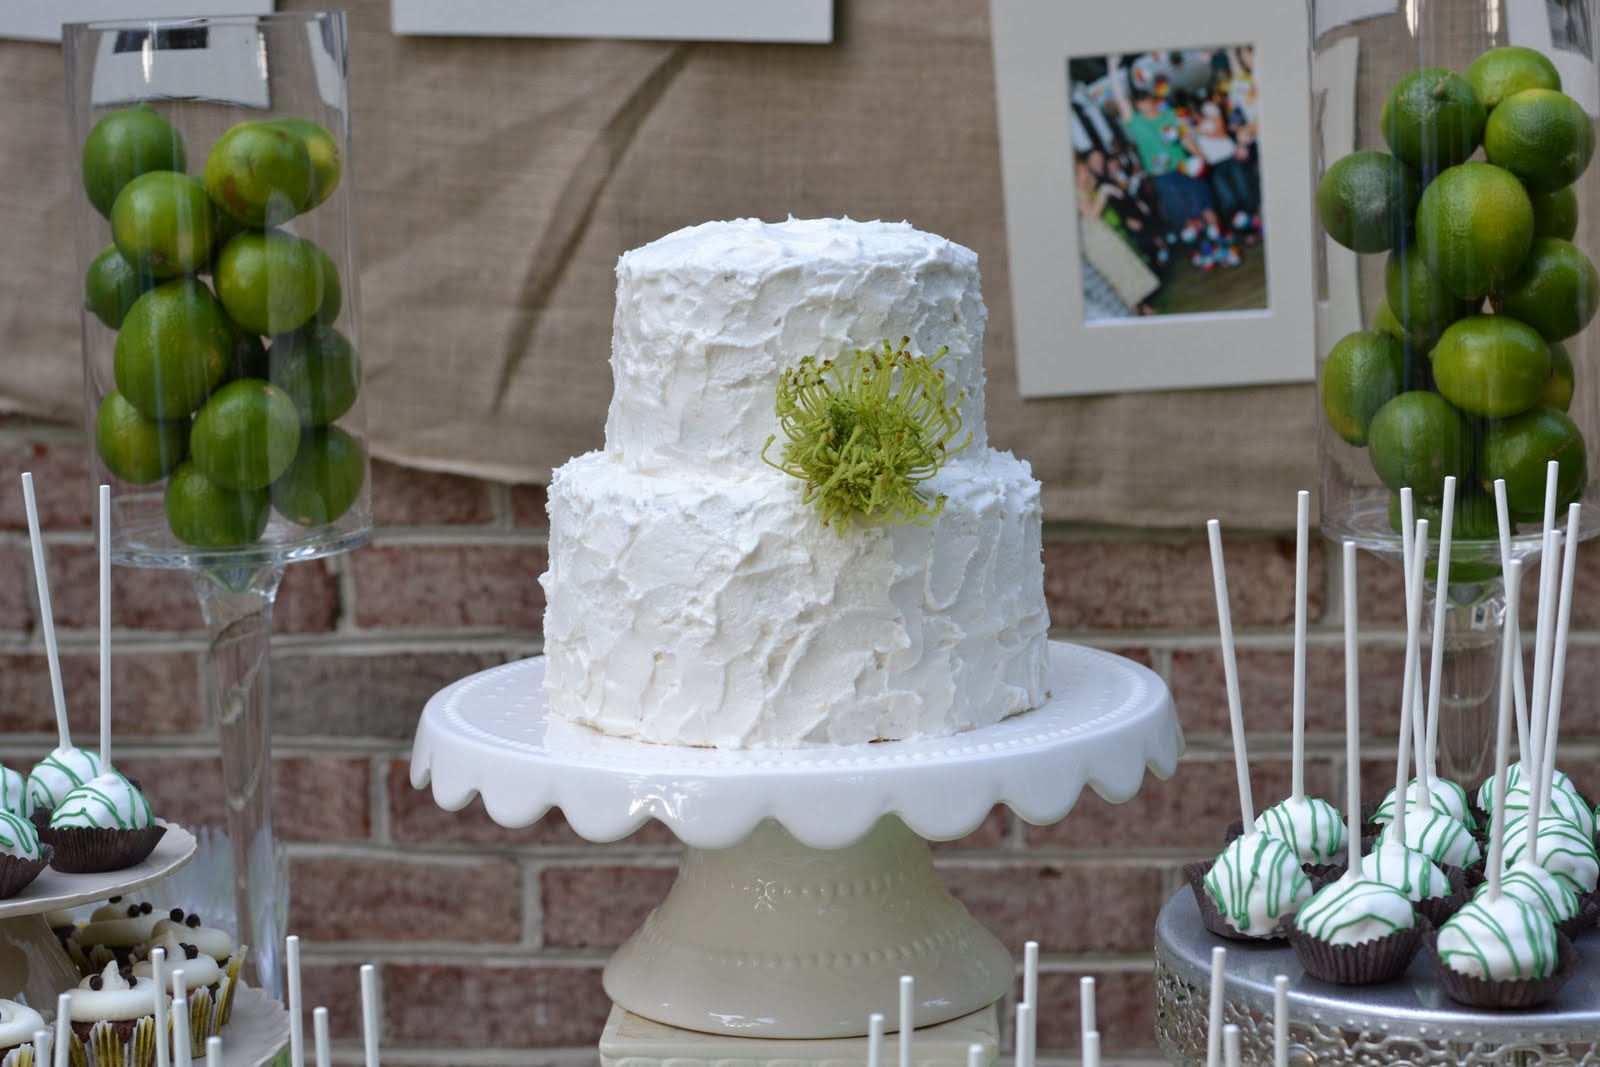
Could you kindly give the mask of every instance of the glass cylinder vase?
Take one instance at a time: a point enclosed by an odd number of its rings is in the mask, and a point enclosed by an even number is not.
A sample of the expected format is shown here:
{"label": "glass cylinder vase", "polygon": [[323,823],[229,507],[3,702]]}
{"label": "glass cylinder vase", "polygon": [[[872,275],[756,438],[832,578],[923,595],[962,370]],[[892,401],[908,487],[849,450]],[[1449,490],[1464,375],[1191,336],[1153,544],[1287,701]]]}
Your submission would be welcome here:
{"label": "glass cylinder vase", "polygon": [[1442,770],[1464,777],[1481,772],[1490,741],[1503,597],[1494,483],[1505,480],[1514,555],[1530,558],[1540,551],[1549,461],[1559,463],[1554,515],[1564,529],[1569,503],[1595,503],[1600,423],[1599,326],[1600,187],[1592,164],[1600,106],[1595,40],[1597,0],[1398,0],[1392,5],[1347,0],[1311,0],[1317,348],[1321,526],[1332,539],[1348,538],[1397,562],[1401,543],[1398,491],[1408,485],[1437,542],[1443,481],[1453,475],[1457,483],[1450,589],[1428,591],[1447,600]]}
{"label": "glass cylinder vase", "polygon": [[353,248],[345,26],[342,13],[310,13],[155,21],[132,20],[71,25],[63,29],[77,260],[82,281],[82,326],[86,417],[98,465],[94,479],[113,485],[114,558],[128,564],[182,568],[281,562],[338,552],[365,538],[370,522],[358,333],[358,279]]}

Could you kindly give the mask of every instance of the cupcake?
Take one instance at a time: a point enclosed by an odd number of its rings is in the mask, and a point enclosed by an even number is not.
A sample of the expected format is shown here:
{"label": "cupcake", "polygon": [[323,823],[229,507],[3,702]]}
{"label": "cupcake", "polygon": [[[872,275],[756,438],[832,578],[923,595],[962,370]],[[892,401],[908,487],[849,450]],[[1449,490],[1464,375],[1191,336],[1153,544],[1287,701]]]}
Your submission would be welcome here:
{"label": "cupcake", "polygon": [[101,774],[100,760],[96,754],[71,746],[59,747],[33,767],[28,779],[26,793],[27,814],[39,825],[45,825],[54,809],[71,791]]}
{"label": "cupcake", "polygon": [[120,966],[130,966],[141,954],[142,947],[154,936],[155,925],[163,916],[148,902],[136,902],[118,897],[95,909],[88,922],[78,929],[73,938],[83,961],[79,967],[86,974],[98,973],[110,962],[115,961]]}
{"label": "cupcake", "polygon": [[10,898],[23,891],[49,863],[51,856],[50,847],[41,845],[38,832],[31,821],[8,810],[0,810],[0,898]]}
{"label": "cupcake", "polygon": [[182,969],[188,1000],[189,1030],[192,1056],[204,1056],[206,1040],[220,1030],[224,1022],[222,1008],[225,1003],[231,1005],[231,992],[237,967],[227,971],[215,960],[192,943],[183,942],[173,930],[168,929],[147,946],[147,957],[133,968],[136,977],[149,978],[153,975],[153,965],[148,956],[158,948],[165,952],[167,976]]}
{"label": "cupcake", "polygon": [[70,996],[71,1063],[91,1067],[150,1067],[155,1058],[156,1034],[154,1016],[157,992],[152,979],[136,977],[130,969],[120,969],[112,962],[99,973],[85,978]]}
{"label": "cupcake", "polygon": [[24,1004],[9,1000],[0,1000],[0,1067],[29,1067],[33,1062],[32,1040],[36,1033],[47,1028],[45,1021],[38,1012]]}
{"label": "cupcake", "polygon": [[112,770],[70,791],[55,808],[42,837],[57,850],[51,865],[65,873],[89,873],[119,870],[138,864],[148,857],[167,829],[155,823],[148,799],[125,777]]}
{"label": "cupcake", "polygon": [[11,768],[0,765],[0,810],[10,811],[23,818],[28,818],[32,809],[28,801],[27,784],[27,777]]}
{"label": "cupcake", "polygon": [[[232,991],[248,950],[236,946],[235,939],[224,930],[204,926],[199,915],[174,908],[167,916],[156,923],[152,932],[153,943],[147,948],[154,948],[161,939],[170,938],[186,949],[192,948],[201,956],[208,957],[221,971],[223,983],[221,988],[214,991],[215,1027],[219,1028],[231,1017]],[[186,957],[165,944],[168,949],[168,961],[180,961]],[[177,962],[170,962],[170,966],[184,966]],[[195,959],[195,955],[187,954],[188,959]],[[191,987],[197,984],[191,979]]]}

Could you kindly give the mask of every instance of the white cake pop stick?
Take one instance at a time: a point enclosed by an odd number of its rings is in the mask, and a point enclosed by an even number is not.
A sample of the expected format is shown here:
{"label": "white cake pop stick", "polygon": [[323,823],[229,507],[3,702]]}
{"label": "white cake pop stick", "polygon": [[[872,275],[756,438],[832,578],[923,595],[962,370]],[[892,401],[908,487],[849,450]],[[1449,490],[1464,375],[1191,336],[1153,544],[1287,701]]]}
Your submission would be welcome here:
{"label": "white cake pop stick", "polygon": [[1227,1067],[1241,1067],[1241,1047],[1239,1027],[1235,1024],[1228,1024],[1224,1029],[1224,1062]]}
{"label": "white cake pop stick", "polygon": [[99,681],[100,711],[100,758],[102,774],[112,771],[111,750],[111,615],[110,572],[110,485],[101,484],[98,496],[99,526],[98,575],[100,602],[99,641],[100,674]]}
{"label": "white cake pop stick", "polygon": [[171,980],[173,992],[171,1009],[172,1013],[171,1025],[174,1056],[174,1067],[191,1067],[192,1062],[188,1002],[184,971],[180,968],[172,971]]}
{"label": "white cake pop stick", "polygon": [[1037,1049],[1038,997],[1038,969],[1039,945],[1037,941],[1029,940],[1024,946],[1023,987],[1023,1002],[1031,1008],[1029,1030],[1027,1037],[1030,1049]]}
{"label": "white cake pop stick", "polygon": [[1288,994],[1289,980],[1286,975],[1277,975],[1274,980],[1274,1040],[1273,1067],[1288,1067],[1288,1058],[1290,1021],[1288,1005]]}
{"label": "white cake pop stick", "polygon": [[912,1057],[912,1049],[911,1044],[914,1027],[915,1000],[914,995],[914,979],[908,975],[902,975],[899,980],[898,995],[898,1067],[911,1067]]}
{"label": "white cake pop stick", "polygon": [[968,1067],[987,1067],[987,1055],[984,1045],[974,1043],[969,1045],[967,1060]]}
{"label": "white cake pop stick", "polygon": [[1424,774],[1431,778],[1437,774],[1437,752],[1447,609],[1449,600],[1448,593],[1451,565],[1456,486],[1454,475],[1445,478],[1439,538],[1439,558],[1435,584],[1435,600],[1426,715],[1426,754],[1419,771],[1419,777]]}
{"label": "white cake pop stick", "polygon": [[[1413,556],[1409,567],[1418,573],[1407,578],[1405,611],[1407,623],[1398,747],[1395,821],[1388,832],[1399,835],[1392,840],[1404,844],[1404,808],[1400,807],[1402,796],[1408,792],[1410,781],[1407,762],[1413,750],[1421,751],[1414,733],[1419,684],[1418,663],[1420,652],[1421,571],[1426,559],[1428,522],[1424,519],[1415,523],[1416,534],[1411,543]],[[1359,836],[1352,844],[1353,854],[1359,854]],[[1352,862],[1353,869],[1360,865]]]}
{"label": "white cake pop stick", "polygon": [[1362,879],[1361,850],[1360,780],[1361,776],[1360,745],[1360,701],[1358,623],[1356,615],[1357,577],[1356,544],[1347,539],[1342,546],[1344,594],[1346,607],[1344,615],[1347,794],[1346,803],[1348,869],[1344,877],[1357,882]]}
{"label": "white cake pop stick", "polygon": [[360,967],[360,982],[363,1030],[364,1067],[379,1067],[379,1058],[381,1002],[375,965],[365,964]]}
{"label": "white cake pop stick", "polygon": [[1531,792],[1537,787],[1543,763],[1542,753],[1545,742],[1545,724],[1547,719],[1557,602],[1559,598],[1560,532],[1552,527],[1542,534],[1538,595],[1535,619],[1534,678],[1529,710],[1529,763],[1522,766],[1522,779]]}
{"label": "white cake pop stick", "polygon": [[868,1067],[882,1067],[882,1054],[884,1043],[885,1024],[886,1020],[883,1013],[872,1013],[869,1017],[869,1026],[866,1063]]}
{"label": "white cake pop stick", "polygon": [[290,935],[285,941],[287,1004],[289,1017],[289,1047],[291,1067],[305,1067],[305,1055],[300,954],[300,942],[298,936]]}
{"label": "white cake pop stick", "polygon": [[1496,736],[1496,757],[1494,793],[1495,802],[1491,820],[1490,852],[1485,866],[1488,878],[1485,890],[1487,900],[1491,903],[1500,899],[1506,813],[1505,796],[1509,757],[1510,723],[1513,707],[1511,688],[1515,684],[1509,661],[1520,656],[1520,630],[1518,620],[1518,599],[1520,595],[1522,563],[1514,560],[1506,569],[1505,577],[1507,604],[1503,640]]}
{"label": "white cake pop stick", "polygon": [[1226,947],[1214,946],[1212,953],[1212,964],[1210,998],[1208,1009],[1207,1051],[1206,1062],[1207,1067],[1220,1067],[1222,1047],[1222,1026],[1226,955]]}
{"label": "white cake pop stick", "polygon": [[[1519,761],[1527,761],[1531,756],[1528,733],[1530,729],[1523,662],[1520,654],[1513,658],[1513,697]],[[1498,534],[1500,543],[1502,571],[1506,571],[1512,558],[1511,526],[1504,479],[1497,479],[1494,483],[1494,496],[1496,505]]]}
{"label": "white cake pop stick", "polygon": [[46,1067],[51,1058],[51,1032],[47,1029],[40,1029],[35,1031],[32,1038],[33,1050],[33,1063],[38,1067]]}
{"label": "white cake pop stick", "polygon": [[[331,1055],[331,1046],[329,1028],[329,1014],[327,1008],[318,1006],[313,1010],[313,1030],[316,1067],[330,1067]],[[881,1025],[882,1015],[876,1016],[880,1022],[879,1041],[880,1047],[882,1038]],[[878,1065],[869,1061],[869,1067],[878,1067]]]}
{"label": "white cake pop stick", "polygon": [[1098,1031],[1090,1031],[1084,1035],[1082,1055],[1082,1061],[1083,1067],[1101,1067],[1101,1039]]}
{"label": "white cake pop stick", "polygon": [[1097,1031],[1096,984],[1093,976],[1082,976],[1080,980],[1080,1031],[1085,1037],[1091,1032]]}
{"label": "white cake pop stick", "polygon": [[[1406,624],[1408,628],[1412,625],[1413,613],[1410,608],[1413,585],[1421,581],[1421,569],[1415,565],[1416,523],[1413,494],[1409,486],[1401,489],[1403,600],[1406,612]],[[1410,735],[1412,747],[1411,758],[1420,762],[1423,757],[1425,731],[1422,716],[1416,712],[1421,673],[1417,673],[1418,681],[1412,691],[1412,713]],[[1407,668],[1408,672],[1420,672],[1420,652],[1418,660]],[[1407,678],[1405,684],[1411,684],[1411,680]],[[1409,787],[1409,779],[1405,784]]]}
{"label": "white cake pop stick", "polygon": [[212,1036],[207,1039],[206,1046],[206,1067],[223,1067],[222,1050],[222,1039],[218,1036]]}
{"label": "white cake pop stick", "polygon": [[1304,798],[1305,724],[1307,636],[1307,597],[1309,542],[1309,492],[1301,490],[1297,495],[1295,606],[1292,693],[1292,777],[1291,800],[1300,803]]}
{"label": "white cake pop stick", "polygon": [[1252,797],[1238,677],[1237,663],[1220,529],[1220,523],[1214,519],[1207,523],[1224,669],[1242,821],[1242,833],[1247,837],[1255,832],[1255,815]]}
{"label": "white cake pop stick", "polygon": [[71,748],[70,730],[67,717],[59,654],[56,638],[43,543],[31,472],[21,474],[35,575],[40,615],[40,627],[44,638],[58,733],[58,748]]}
{"label": "white cake pop stick", "polygon": [[154,1014],[155,1031],[157,1035],[155,1055],[156,1067],[169,1067],[168,1016],[169,1004],[168,998],[163,994],[167,987],[167,966],[165,949],[158,947],[151,949],[149,958],[151,963],[151,979],[156,992]]}
{"label": "white cake pop stick", "polygon": [[1033,1049],[1030,1047],[1028,1035],[1034,1024],[1034,1009],[1031,1005],[1019,1003],[1016,1008],[1015,1025],[1016,1029],[1015,1040],[1016,1049],[1015,1056],[1016,1067],[1033,1067],[1034,1063]]}
{"label": "white cake pop stick", "polygon": [[[1538,783],[1541,804],[1548,807],[1555,768],[1555,757],[1558,740],[1563,686],[1577,558],[1581,529],[1581,504],[1573,503],[1569,508],[1559,601],[1558,617],[1553,654],[1552,675]],[[1531,857],[1536,854],[1531,851],[1526,854]]]}
{"label": "white cake pop stick", "polygon": [[53,1067],[70,1067],[71,1019],[71,992],[64,992],[58,996],[54,1038],[52,1043]]}

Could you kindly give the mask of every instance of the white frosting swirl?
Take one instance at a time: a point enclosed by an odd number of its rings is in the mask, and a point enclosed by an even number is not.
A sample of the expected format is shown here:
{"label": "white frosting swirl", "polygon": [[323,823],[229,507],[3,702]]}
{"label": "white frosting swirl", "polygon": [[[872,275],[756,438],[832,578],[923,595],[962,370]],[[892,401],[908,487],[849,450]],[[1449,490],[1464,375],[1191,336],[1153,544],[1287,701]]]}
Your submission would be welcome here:
{"label": "white frosting swirl", "polygon": [[[114,960],[99,974],[85,978],[71,995],[70,1016],[72,1021],[78,1023],[93,1023],[103,1021],[127,1021],[153,1015],[155,1010],[155,989],[152,979],[136,977],[131,982],[123,978]],[[98,979],[99,989],[94,987]]]}
{"label": "white frosting swirl", "polygon": [[1552,920],[1539,909],[1514,896],[1504,893],[1492,901],[1481,889],[1479,894],[1439,928],[1436,945],[1440,960],[1461,973],[1487,980],[1525,979],[1548,977],[1558,966],[1557,933]]}
{"label": "white frosting swirl", "polygon": [[99,828],[132,830],[150,827],[154,820],[149,802],[131,782],[119,773],[113,771],[99,776],[72,790],[57,806],[50,819],[51,829],[74,828]]}
{"label": "white frosting swirl", "polygon": [[1256,829],[1285,841],[1304,864],[1322,864],[1328,862],[1345,847],[1347,833],[1343,814],[1329,802],[1318,798],[1303,797],[1298,801],[1290,798],[1262,812],[1255,821]]}
{"label": "white frosting swirl", "polygon": [[166,917],[156,923],[151,937],[158,938],[170,933],[182,943],[195,945],[200,952],[219,962],[227,961],[235,952],[235,941],[225,930],[203,926],[188,926],[185,922]]}
{"label": "white frosting swirl", "polygon": [[1360,877],[1347,876],[1325,886],[1304,903],[1295,916],[1294,923],[1303,932],[1318,940],[1335,945],[1356,945],[1379,939],[1415,926],[1415,915],[1411,898],[1404,892],[1394,886]]}
{"label": "white frosting swirl", "polygon": [[1252,937],[1269,937],[1312,895],[1312,887],[1292,849],[1279,839],[1260,832],[1254,832],[1235,839],[1219,855],[1204,880],[1204,885],[1223,918],[1238,931]]}
{"label": "white frosting swirl", "polygon": [[37,809],[50,810],[56,807],[71,790],[98,776],[101,772],[100,760],[96,754],[74,747],[58,748],[33,767],[29,777],[27,789],[30,811]]}
{"label": "white frosting swirl", "polygon": [[31,820],[8,810],[0,810],[0,854],[16,857],[27,860],[39,860],[42,855],[37,830]]}
{"label": "white frosting swirl", "polygon": [[103,945],[109,948],[136,948],[150,939],[161,916],[152,909],[146,911],[145,906],[131,901],[102,905],[92,913],[89,921],[78,932],[79,943],[86,946]]}
{"label": "white frosting swirl", "polygon": [[[1475,828],[1476,823],[1471,813],[1465,789],[1455,782],[1434,776],[1429,779],[1429,787],[1425,795],[1421,783],[1413,778],[1407,789],[1407,812],[1425,807],[1450,815],[1470,830]],[[1375,824],[1385,824],[1393,819],[1395,804],[1395,790],[1391,788],[1370,820]]]}
{"label": "white frosting swirl", "polygon": [[1576,894],[1568,883],[1548,870],[1523,859],[1509,867],[1502,875],[1502,891],[1519,898],[1541,910],[1558,924],[1579,914],[1581,904]]}
{"label": "white frosting swirl", "polygon": [[[1592,835],[1585,835],[1580,828],[1563,818],[1553,816],[1540,819],[1534,844],[1533,861],[1564,880],[1579,894],[1593,891],[1600,880],[1600,858]],[[1525,832],[1511,833],[1512,827],[1508,826],[1504,843],[1505,861],[1508,865],[1524,859],[1527,852],[1527,836]],[[1519,820],[1515,827],[1521,829],[1526,823]]]}
{"label": "white frosting swirl", "polygon": [[[1405,838],[1407,846],[1417,849],[1436,862],[1465,868],[1483,859],[1481,847],[1461,823],[1441,811],[1408,809],[1405,818]],[[1392,843],[1392,821],[1378,834],[1377,843],[1380,847]]]}
{"label": "white frosting swirl", "polygon": [[1427,855],[1415,849],[1391,841],[1362,857],[1361,868],[1364,877],[1390,885],[1402,891],[1413,901],[1442,898],[1450,895],[1451,889],[1447,876]]}
{"label": "white frosting swirl", "polygon": [[31,1007],[12,1000],[0,1000],[0,1050],[10,1049],[30,1042],[36,1032],[47,1027],[43,1017]]}
{"label": "white frosting swirl", "polygon": [[[216,960],[194,945],[195,955],[191,957],[186,950],[184,941],[169,928],[147,946],[150,951],[160,947],[166,951],[166,972],[169,976],[175,969],[184,971],[186,987],[192,989],[216,985],[221,979],[222,972]],[[147,958],[134,966],[135,976],[148,979],[153,973],[153,964]]]}
{"label": "white frosting swirl", "polygon": [[28,777],[11,768],[0,765],[0,810],[6,810],[24,818],[28,818],[33,809],[27,789]]}

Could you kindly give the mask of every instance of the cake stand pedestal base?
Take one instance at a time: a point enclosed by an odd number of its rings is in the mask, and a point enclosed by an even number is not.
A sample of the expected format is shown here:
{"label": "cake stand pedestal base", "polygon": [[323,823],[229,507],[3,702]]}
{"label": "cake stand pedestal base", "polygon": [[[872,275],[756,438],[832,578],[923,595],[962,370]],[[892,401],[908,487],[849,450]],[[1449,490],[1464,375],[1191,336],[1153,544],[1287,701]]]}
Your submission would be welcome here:
{"label": "cake stand pedestal base", "polygon": [[[675,1028],[643,1018],[614,1005],[598,1045],[602,1067],[742,1067],[858,1067],[867,1060],[865,1037],[803,1040],[716,1035]],[[967,1067],[969,1046],[976,1044],[985,1048],[985,1063],[995,1063],[998,1052],[998,1028],[995,1008],[990,1007],[948,1022],[915,1030],[910,1057],[915,1067]],[[899,1035],[886,1035],[883,1053],[884,1063],[899,1063]]]}

